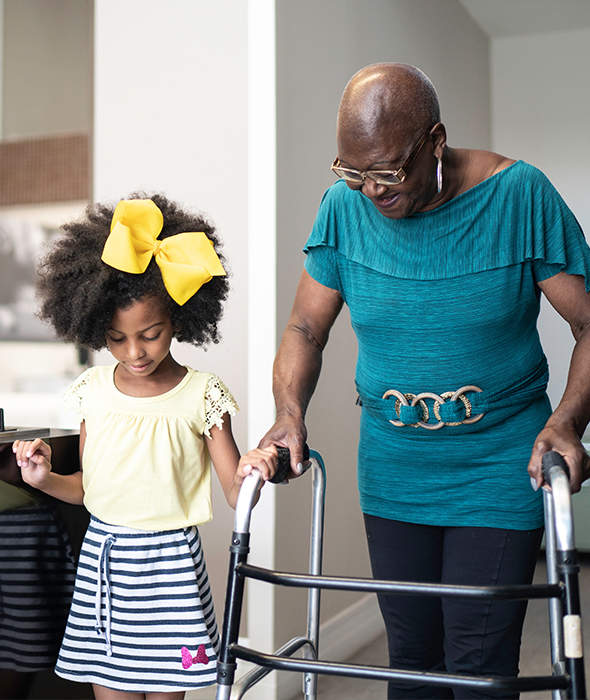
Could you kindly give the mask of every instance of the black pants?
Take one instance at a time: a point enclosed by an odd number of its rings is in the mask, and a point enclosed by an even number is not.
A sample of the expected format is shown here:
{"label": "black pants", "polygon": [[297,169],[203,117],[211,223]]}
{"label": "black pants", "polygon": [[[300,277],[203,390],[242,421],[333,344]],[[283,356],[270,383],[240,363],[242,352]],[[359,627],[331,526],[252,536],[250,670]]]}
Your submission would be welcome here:
{"label": "black pants", "polygon": [[[380,595],[379,602],[387,631],[391,667],[427,671],[444,671],[454,674],[485,675],[517,675],[522,630],[527,601],[494,601],[444,597]],[[374,579],[470,585],[495,585],[526,584],[531,583],[544,528],[527,531],[474,527],[439,527],[412,524],[365,515],[365,524]],[[414,686],[393,681],[389,683],[388,698],[477,698],[498,697],[485,691],[473,691],[457,687],[453,689],[422,685]]]}

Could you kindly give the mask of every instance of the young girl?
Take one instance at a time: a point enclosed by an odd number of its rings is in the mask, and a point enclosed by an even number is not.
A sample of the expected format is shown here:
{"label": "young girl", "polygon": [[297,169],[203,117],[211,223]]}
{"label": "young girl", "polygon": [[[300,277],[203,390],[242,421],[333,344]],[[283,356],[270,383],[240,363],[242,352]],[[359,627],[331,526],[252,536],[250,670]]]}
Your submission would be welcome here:
{"label": "young girl", "polygon": [[92,683],[97,700],[132,698],[182,699],[185,691],[214,683],[219,639],[197,525],[211,520],[210,458],[229,504],[234,508],[242,479],[256,467],[267,481],[276,471],[276,449],[251,451],[241,459],[232,435],[230,417],[238,407],[219,377],[180,365],[169,352],[172,338],[199,346],[218,341],[218,326],[228,286],[215,230],[202,217],[186,212],[162,196],[139,198],[134,195],[113,208],[103,204],[87,210],[86,219],[68,224],[43,263],[38,290],[42,302],[40,316],[52,324],[60,338],[91,349],[108,347],[117,364],[90,368],[66,391],[66,398],[80,416],[81,471],[67,476],[52,473],[50,447],[41,440],[14,443],[13,448],[25,482],[68,503],[84,503],[92,517],[81,552],[72,605],[55,672],[66,679]]}

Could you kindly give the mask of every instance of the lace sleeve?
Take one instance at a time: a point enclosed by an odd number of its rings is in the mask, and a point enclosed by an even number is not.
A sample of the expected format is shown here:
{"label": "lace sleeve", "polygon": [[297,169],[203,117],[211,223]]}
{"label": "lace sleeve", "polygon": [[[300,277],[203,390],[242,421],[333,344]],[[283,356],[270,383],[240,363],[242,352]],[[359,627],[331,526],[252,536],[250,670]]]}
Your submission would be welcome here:
{"label": "lace sleeve", "polygon": [[82,373],[66,390],[62,396],[62,401],[67,409],[73,410],[76,414],[80,421],[84,420],[83,402],[86,388],[90,380],[92,371],[95,368],[89,368]]}
{"label": "lace sleeve", "polygon": [[206,412],[204,434],[210,438],[210,428],[214,425],[222,429],[223,425],[222,420],[223,414],[228,413],[233,416],[239,409],[238,405],[228,388],[225,385],[217,376],[212,374],[208,380],[205,392],[205,408]]}

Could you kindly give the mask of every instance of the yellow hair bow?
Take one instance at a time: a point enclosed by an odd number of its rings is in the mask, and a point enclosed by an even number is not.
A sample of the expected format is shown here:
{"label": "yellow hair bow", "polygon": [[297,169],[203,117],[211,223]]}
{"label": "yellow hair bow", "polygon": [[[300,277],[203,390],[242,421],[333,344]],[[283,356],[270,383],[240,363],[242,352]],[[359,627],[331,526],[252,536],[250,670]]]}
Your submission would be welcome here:
{"label": "yellow hair bow", "polygon": [[101,258],[105,263],[114,268],[128,273],[139,274],[145,272],[153,255],[160,269],[165,287],[173,300],[182,305],[196,293],[202,285],[210,281],[213,276],[224,276],[226,273],[214,249],[213,244],[203,232],[187,232],[168,237],[162,240],[156,240],[163,227],[163,215],[155,203],[150,199],[121,200],[115,209],[111,224],[111,231],[105,244]]}

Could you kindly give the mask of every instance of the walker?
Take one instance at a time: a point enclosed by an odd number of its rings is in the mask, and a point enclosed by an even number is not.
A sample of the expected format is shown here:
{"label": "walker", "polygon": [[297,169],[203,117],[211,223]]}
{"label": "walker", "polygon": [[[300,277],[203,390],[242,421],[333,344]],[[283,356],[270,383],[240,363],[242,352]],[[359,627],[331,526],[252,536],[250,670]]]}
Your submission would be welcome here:
{"label": "walker", "polygon": [[[273,670],[292,671],[303,673],[303,694],[307,700],[317,700],[317,674],[323,674],[380,680],[395,680],[434,686],[452,686],[497,691],[500,698],[503,693],[551,690],[553,700],[586,698],[578,575],[579,568],[575,546],[570,491],[567,468],[562,456],[553,451],[543,455],[543,475],[552,492],[544,491],[547,584],[479,587],[385,581],[371,579],[321,576],[325,482],[325,469],[321,456],[313,450],[309,453],[312,477],[312,516],[309,575],[274,571],[247,564],[251,507],[262,476],[256,471],[246,477],[241,488],[235,512],[235,523],[230,550],[230,562],[218,668],[216,700],[238,700],[254,685]],[[413,671],[386,667],[338,663],[318,660],[320,597],[321,589],[329,589],[411,595],[476,597],[518,600],[548,598],[549,611],[552,675],[521,677],[475,676]],[[238,645],[239,624],[246,577],[277,585],[308,588],[307,635],[293,638],[272,655]],[[281,482],[289,469],[289,452],[280,448],[279,468],[273,482]],[[234,680],[237,658],[256,664],[254,669],[238,680]],[[292,658],[292,654],[302,648],[305,658]]]}

